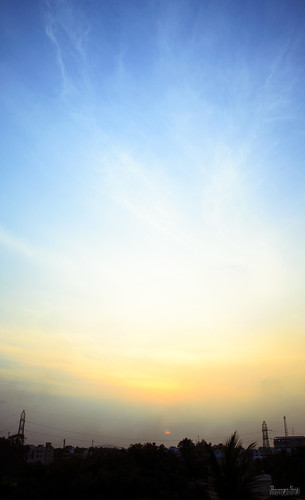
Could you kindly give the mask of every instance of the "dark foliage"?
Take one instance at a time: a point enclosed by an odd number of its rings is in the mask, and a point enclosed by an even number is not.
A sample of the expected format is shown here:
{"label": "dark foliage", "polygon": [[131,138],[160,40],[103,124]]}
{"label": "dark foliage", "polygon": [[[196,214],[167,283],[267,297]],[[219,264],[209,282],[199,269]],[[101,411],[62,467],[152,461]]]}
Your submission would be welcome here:
{"label": "dark foliage", "polygon": [[257,472],[252,466],[252,453],[255,443],[251,443],[245,451],[242,447],[242,443],[238,438],[235,431],[222,448],[222,456],[217,458],[212,446],[207,444],[206,446],[209,457],[210,480],[211,488],[220,500],[249,500],[255,498],[254,490],[257,477]]}
{"label": "dark foliage", "polygon": [[[205,488],[194,479],[194,473],[189,462],[186,468],[184,460],[180,455],[169,451],[163,445],[159,446],[153,443],[131,445],[128,449],[104,448],[91,449],[90,454],[87,458],[81,458],[80,452],[67,457],[60,449],[53,464],[43,465],[39,463],[27,463],[25,459],[28,450],[24,447],[15,448],[5,439],[1,451],[2,461],[7,461],[7,469],[10,473],[8,481],[6,476],[1,476],[1,500],[37,499],[56,500],[61,498],[76,500],[86,498],[97,500],[103,499],[116,500],[150,500],[154,499],[167,500],[178,500],[197,499],[206,500]],[[187,473],[191,470],[192,474]]]}
{"label": "dark foliage", "polygon": [[27,463],[28,448],[4,438],[0,439],[0,500],[59,500],[63,498],[67,500],[89,499],[96,500],[213,500],[236,500],[253,498],[252,487],[255,477],[265,472],[271,474],[275,487],[289,487],[290,484],[304,488],[305,450],[297,450],[291,454],[269,455],[262,460],[252,461],[251,456],[251,446],[245,451],[234,433],[223,447],[223,459],[216,458],[214,448],[204,442],[194,444],[190,439],[185,439],[180,442],[177,450],[171,451],[154,443],[134,444],[127,449],[105,448],[92,448],[85,459],[82,449],[76,449],[74,454],[65,453],[62,449],[57,450],[54,462],[48,465],[37,463]]}
{"label": "dark foliage", "polygon": [[[293,449],[291,453],[288,453],[284,450],[277,454],[276,455],[270,454],[263,458],[262,465],[264,472],[270,474],[272,477],[273,484],[275,488],[288,488],[292,485],[301,489],[301,494],[305,495],[305,447]],[[290,498],[287,495],[286,498]]]}

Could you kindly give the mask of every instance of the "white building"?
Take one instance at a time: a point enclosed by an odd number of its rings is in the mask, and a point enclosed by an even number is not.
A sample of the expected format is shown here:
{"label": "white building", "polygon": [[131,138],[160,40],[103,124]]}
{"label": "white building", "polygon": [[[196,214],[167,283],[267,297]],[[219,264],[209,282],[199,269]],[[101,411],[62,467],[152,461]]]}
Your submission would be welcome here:
{"label": "white building", "polygon": [[45,446],[41,445],[35,446],[30,447],[30,452],[27,460],[29,463],[40,462],[44,464],[52,463],[54,459],[54,449],[51,444],[50,442],[47,442]]}

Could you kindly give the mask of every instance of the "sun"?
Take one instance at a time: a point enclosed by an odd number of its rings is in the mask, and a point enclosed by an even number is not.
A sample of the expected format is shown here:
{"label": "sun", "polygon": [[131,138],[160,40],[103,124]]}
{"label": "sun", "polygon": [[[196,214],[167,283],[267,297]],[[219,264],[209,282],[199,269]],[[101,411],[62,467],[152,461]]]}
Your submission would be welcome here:
{"label": "sun", "polygon": [[168,435],[172,434],[171,433],[171,431],[169,430],[165,430],[165,434]]}

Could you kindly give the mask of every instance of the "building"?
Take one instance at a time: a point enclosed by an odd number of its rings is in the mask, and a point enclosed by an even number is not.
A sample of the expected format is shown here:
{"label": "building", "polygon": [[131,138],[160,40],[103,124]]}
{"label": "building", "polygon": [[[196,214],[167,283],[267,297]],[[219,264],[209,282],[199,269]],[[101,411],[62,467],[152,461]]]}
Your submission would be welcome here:
{"label": "building", "polygon": [[305,446],[305,436],[283,436],[281,437],[275,437],[274,440],[274,448],[281,449],[291,450],[291,449]]}
{"label": "building", "polygon": [[54,458],[54,449],[51,444],[50,442],[47,442],[45,446],[41,445],[35,446],[30,446],[30,452],[27,460],[29,464],[30,463],[40,462],[43,464],[48,464],[53,462]]}

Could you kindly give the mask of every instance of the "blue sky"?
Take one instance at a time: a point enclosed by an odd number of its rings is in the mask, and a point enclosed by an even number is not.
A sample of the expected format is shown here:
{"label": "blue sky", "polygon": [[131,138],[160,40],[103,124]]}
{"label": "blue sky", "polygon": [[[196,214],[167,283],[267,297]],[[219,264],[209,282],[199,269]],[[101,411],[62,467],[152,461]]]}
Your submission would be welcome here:
{"label": "blue sky", "polygon": [[[261,421],[278,422],[284,413],[300,435],[305,432],[300,417],[304,396],[304,251],[305,55],[305,9],[303,1],[149,1],[111,2],[55,0],[21,2],[17,1],[1,3],[1,156],[0,213],[1,304],[0,341],[2,356],[3,403],[2,428],[9,427],[11,418],[25,407],[31,421],[50,426],[53,408],[64,408],[57,428],[67,428],[73,406],[75,432],[87,426],[117,442],[122,433],[130,439],[164,440],[164,429],[171,431],[171,438],[224,436],[237,428],[245,437],[256,431],[259,440]],[[94,413],[104,412],[103,434],[98,421],[83,419],[84,401]],[[118,412],[130,420],[129,424],[113,426],[113,414]],[[28,430],[32,442],[39,438],[34,424]]]}

